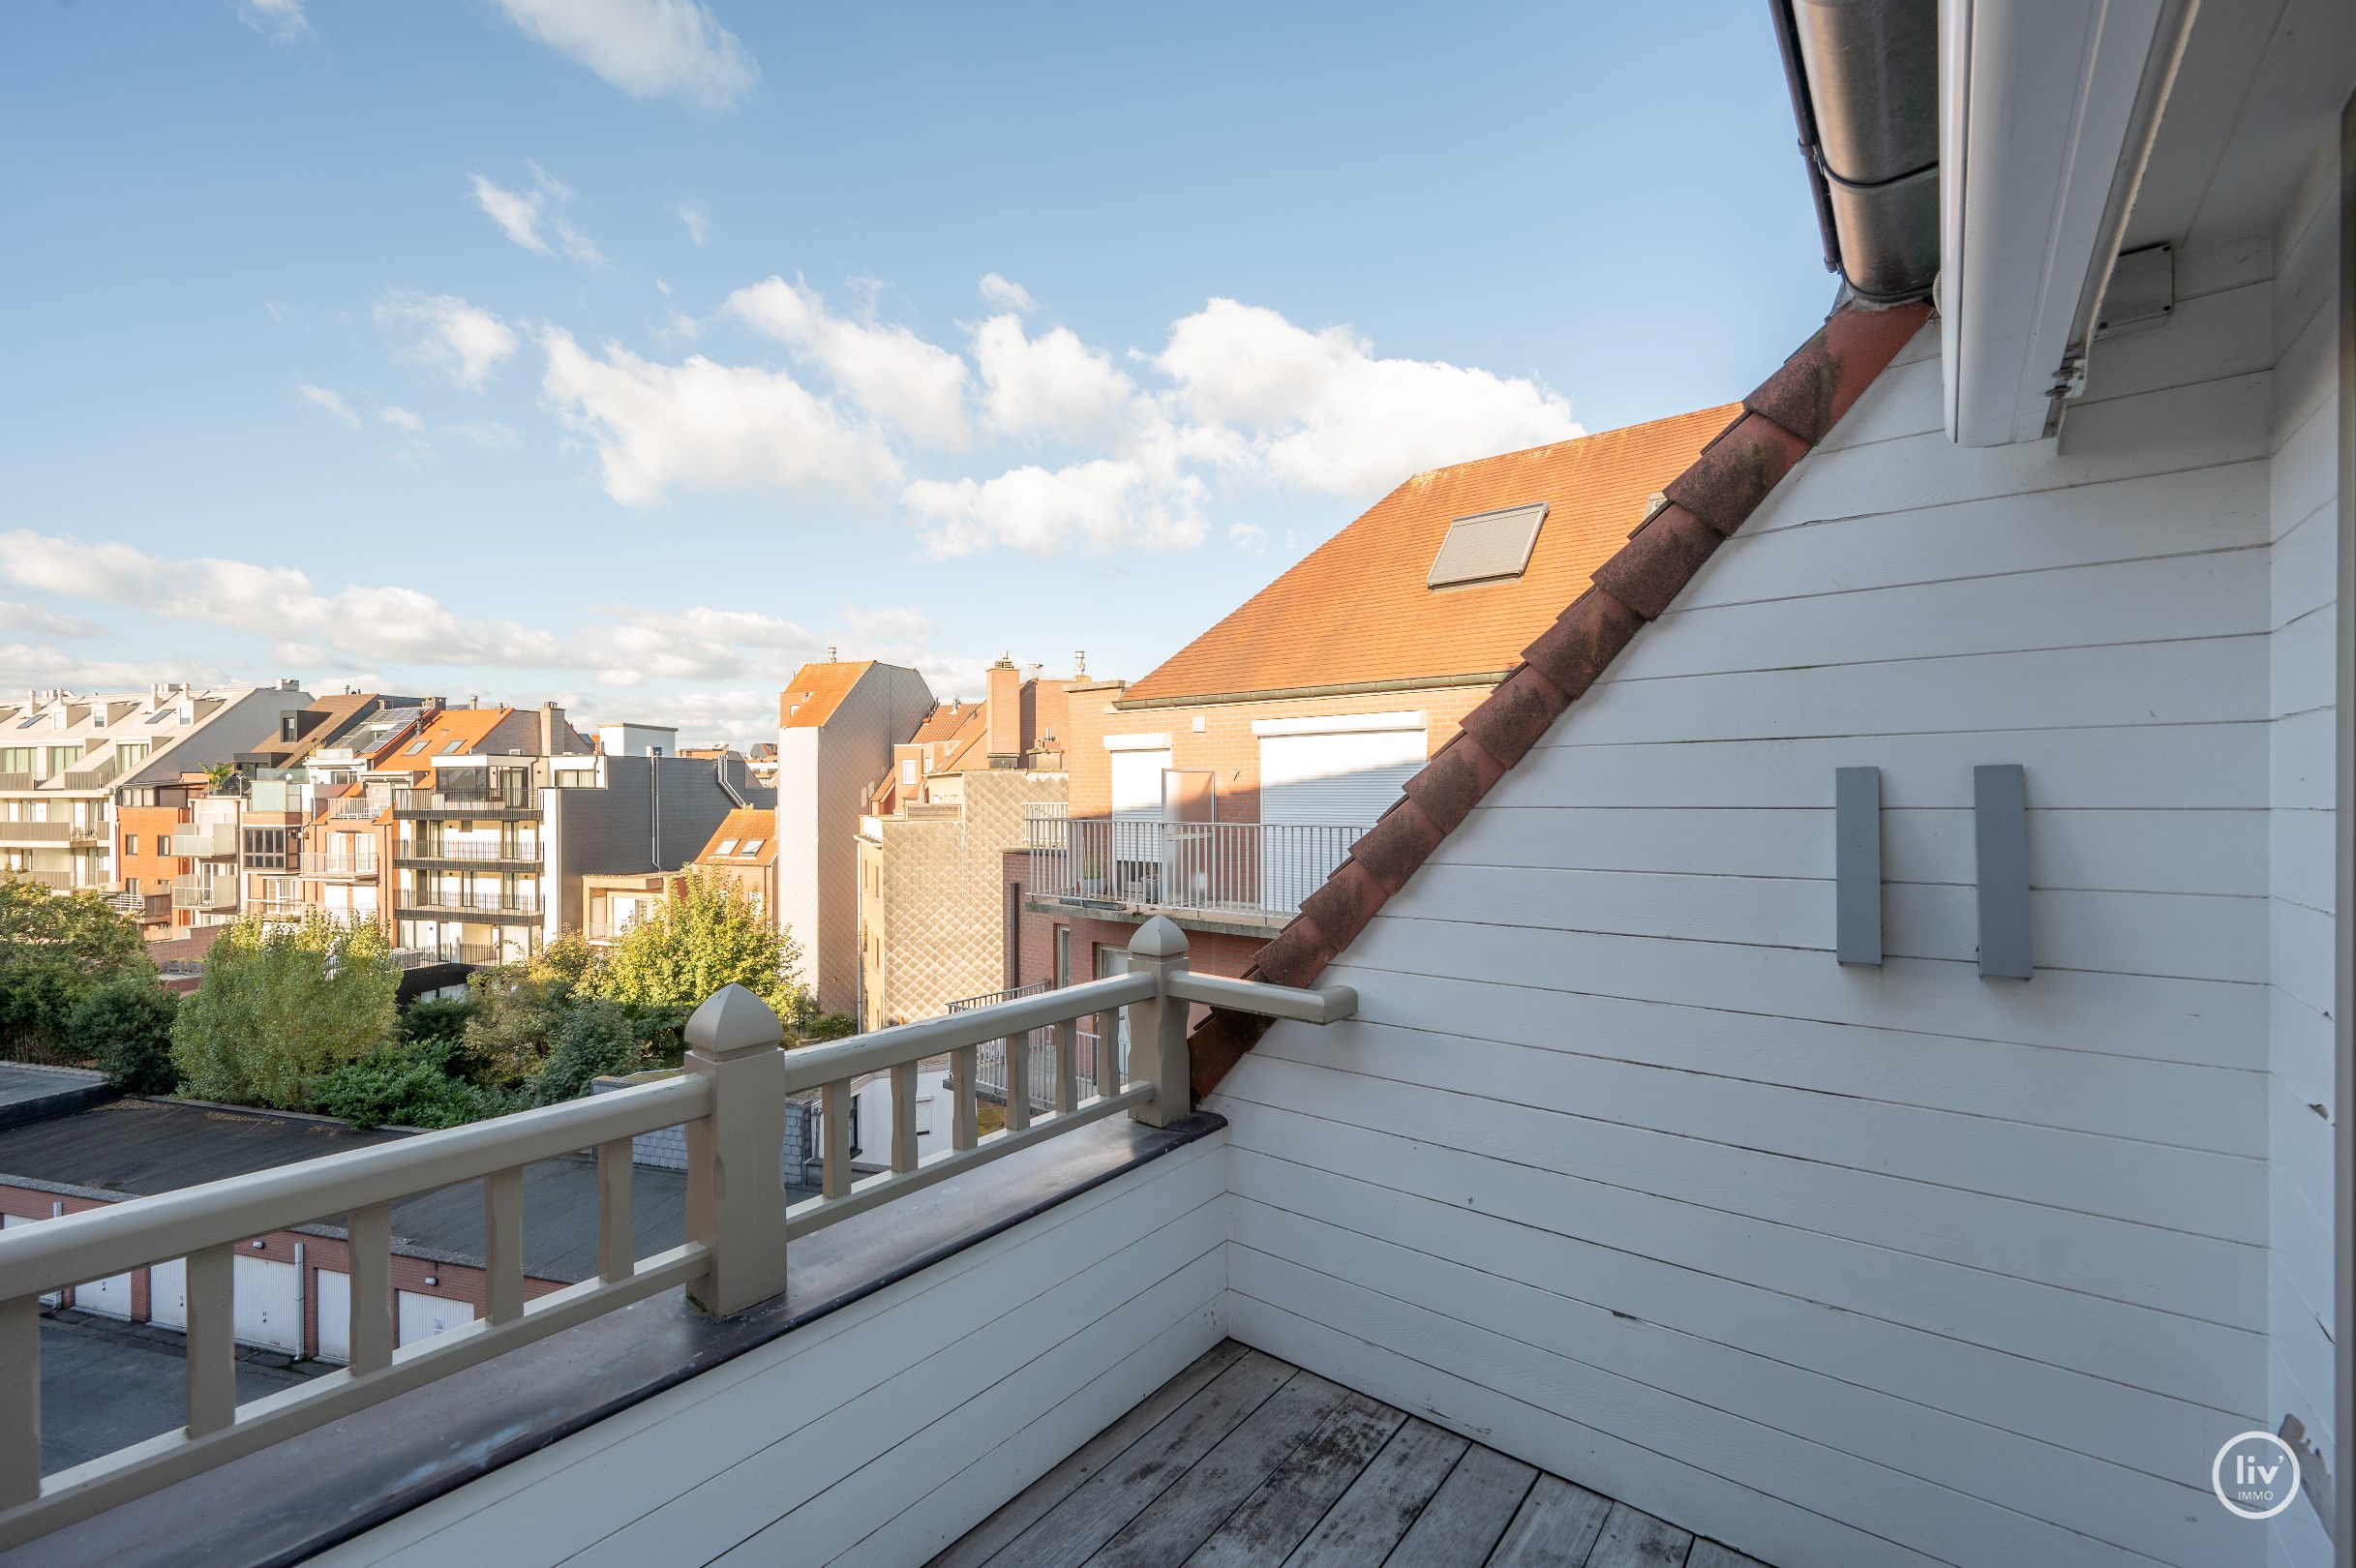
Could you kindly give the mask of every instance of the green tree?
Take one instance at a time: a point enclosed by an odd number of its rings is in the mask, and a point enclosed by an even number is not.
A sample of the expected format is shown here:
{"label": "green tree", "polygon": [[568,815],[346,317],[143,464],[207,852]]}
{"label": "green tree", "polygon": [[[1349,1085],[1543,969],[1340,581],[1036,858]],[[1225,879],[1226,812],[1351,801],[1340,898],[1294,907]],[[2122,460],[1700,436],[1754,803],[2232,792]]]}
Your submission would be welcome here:
{"label": "green tree", "polygon": [[167,1095],[178,1087],[178,1074],[171,1053],[171,1031],[179,1000],[152,975],[119,977],[86,992],[67,1019],[66,1038],[76,1053],[94,1062],[111,1082],[131,1095]]}
{"label": "green tree", "polygon": [[312,1102],[317,1109],[365,1128],[387,1124],[423,1129],[446,1128],[502,1113],[510,1107],[507,1098],[468,1081],[453,1065],[454,1042],[447,1038],[389,1041],[358,1060],[324,1071],[315,1080]]}
{"label": "green tree", "polygon": [[322,1072],[364,1056],[395,1034],[400,969],[381,934],[371,924],[346,924],[317,914],[296,924],[244,918],[230,925],[208,951],[203,983],[180,1008],[173,1026],[173,1055],[188,1092],[200,1098],[293,1108],[308,1104],[313,1081]]}
{"label": "green tree", "polygon": [[794,1014],[800,1004],[800,949],[789,934],[770,925],[759,903],[726,874],[708,868],[691,868],[678,876],[670,901],[628,927],[611,950],[596,984],[597,993],[633,1008],[694,1008],[726,983],[739,983],[755,992],[782,1017]]}
{"label": "green tree", "polygon": [[59,895],[32,880],[0,874],[0,1053],[19,1059],[53,1061],[71,1056],[68,1022],[75,1008],[94,989],[118,979],[155,976],[137,925],[91,890]]}
{"label": "green tree", "polygon": [[531,1092],[535,1104],[553,1104],[589,1093],[591,1081],[598,1076],[627,1074],[646,1065],[648,1055],[643,1021],[618,1003],[599,997],[576,997],[556,1031],[547,1066]]}

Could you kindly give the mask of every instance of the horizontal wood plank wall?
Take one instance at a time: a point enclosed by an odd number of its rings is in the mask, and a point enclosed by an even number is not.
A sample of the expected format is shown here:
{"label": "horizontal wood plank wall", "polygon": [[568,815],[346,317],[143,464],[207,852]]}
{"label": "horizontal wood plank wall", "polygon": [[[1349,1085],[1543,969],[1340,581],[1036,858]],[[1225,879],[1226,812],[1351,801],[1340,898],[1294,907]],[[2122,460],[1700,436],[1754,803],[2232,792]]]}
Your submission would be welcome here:
{"label": "horizontal wood plank wall", "polygon": [[652,1562],[920,1563],[945,1547],[1223,1338],[1226,1220],[1224,1134],[1212,1134],[819,1321],[419,1509],[316,1560],[339,1568],[370,1564],[641,1564]]}
{"label": "horizontal wood plank wall", "polygon": [[[1941,434],[1936,329],[1928,331],[1376,918],[1326,976],[1360,988],[1359,1017],[1320,1031],[1278,1024],[1210,1102],[1229,1119],[1236,1204],[1229,1312],[1235,1336],[1773,1563],[2255,1566],[2265,1540],[2208,1496],[2208,1462],[2224,1436],[2280,1419],[2268,1401],[2269,1257],[2281,934],[2282,801],[2270,759],[2298,735],[2328,748],[2331,728],[2279,696],[2328,676],[2328,639],[2278,625],[2281,481],[2269,247],[2186,260],[2199,286],[2167,325],[2118,345],[2055,445],[1965,451]],[[1971,769],[1998,762],[2027,769],[2037,977],[2026,983],[1977,976]],[[1886,964],[1834,962],[1833,771],[1879,766],[1885,794]]]}
{"label": "horizontal wood plank wall", "polygon": [[[2271,768],[2268,977],[2271,1019],[2269,1362],[2264,1426],[2273,1431],[2285,1413],[2298,1417],[2337,1469],[2348,1462],[2335,1432],[2332,1347],[2325,1325],[2332,1319],[2333,1187],[2334,1033],[2332,1020],[2334,639],[2336,632],[2338,301],[2335,275],[2339,239],[2334,159],[2321,158],[2274,240],[2277,276],[2267,328],[2278,354],[2269,470],[2269,605]],[[2329,1568],[2333,1553],[2314,1512],[2304,1500],[2272,1523],[2276,1560],[2289,1568]]]}

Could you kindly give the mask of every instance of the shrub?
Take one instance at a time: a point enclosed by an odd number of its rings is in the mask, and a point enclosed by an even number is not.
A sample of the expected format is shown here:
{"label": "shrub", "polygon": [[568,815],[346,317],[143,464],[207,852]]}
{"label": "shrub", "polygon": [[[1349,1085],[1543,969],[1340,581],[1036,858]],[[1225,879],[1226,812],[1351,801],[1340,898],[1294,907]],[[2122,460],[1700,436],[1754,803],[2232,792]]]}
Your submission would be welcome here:
{"label": "shrub", "polygon": [[292,925],[245,918],[228,926],[208,952],[202,984],[180,1007],[173,1025],[173,1055],[188,1092],[201,1098],[290,1108],[305,1106],[314,1078],[370,1053],[394,1034],[400,972],[381,934],[372,925],[348,925],[316,915]]}
{"label": "shrub", "polygon": [[451,1070],[452,1042],[445,1039],[386,1042],[360,1059],[323,1072],[314,1081],[311,1100],[316,1108],[364,1128],[389,1124],[429,1130],[451,1127],[499,1114],[511,1107],[504,1097],[468,1082]]}
{"label": "shrub", "polygon": [[534,1104],[553,1104],[588,1094],[594,1077],[626,1074],[638,1070],[648,1062],[643,1022],[615,1002],[601,998],[582,998],[568,1007],[556,1032],[548,1065],[531,1091]]}
{"label": "shrub", "polygon": [[133,1095],[166,1095],[178,1088],[179,1076],[171,1053],[171,1034],[178,999],[152,977],[133,976],[111,980],[87,992],[67,1016],[66,1040],[78,1055],[94,1061],[111,1083]]}

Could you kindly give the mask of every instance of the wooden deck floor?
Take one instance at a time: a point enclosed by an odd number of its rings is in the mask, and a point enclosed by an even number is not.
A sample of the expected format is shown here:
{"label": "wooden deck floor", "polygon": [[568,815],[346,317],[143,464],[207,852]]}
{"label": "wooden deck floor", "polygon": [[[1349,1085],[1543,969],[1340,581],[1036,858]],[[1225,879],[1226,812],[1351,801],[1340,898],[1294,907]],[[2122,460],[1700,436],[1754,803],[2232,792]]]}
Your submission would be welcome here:
{"label": "wooden deck floor", "polygon": [[934,1559],[936,1568],[1760,1568],[1749,1558],[1229,1340],[1214,1348]]}

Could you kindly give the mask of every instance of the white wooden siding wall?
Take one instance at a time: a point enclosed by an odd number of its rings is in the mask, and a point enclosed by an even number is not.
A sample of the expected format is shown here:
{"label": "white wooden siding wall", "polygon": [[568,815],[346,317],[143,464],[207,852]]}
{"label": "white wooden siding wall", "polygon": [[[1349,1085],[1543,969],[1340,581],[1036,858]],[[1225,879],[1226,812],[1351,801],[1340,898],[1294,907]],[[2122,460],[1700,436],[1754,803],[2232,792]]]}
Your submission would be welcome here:
{"label": "white wooden siding wall", "polygon": [[638,1565],[649,1563],[866,1564],[894,1568],[926,1560],[1223,1338],[1225,1142],[1217,1135],[1200,1140],[756,1351],[751,1352],[314,1559],[328,1568],[366,1564]]}
{"label": "white wooden siding wall", "polygon": [[[2257,1564],[2265,1538],[2207,1495],[2208,1463],[2224,1436],[2268,1426],[2269,657],[2320,658],[2327,643],[2270,640],[2271,283],[2265,244],[2187,259],[2188,297],[2169,325],[2110,344],[2061,444],[1966,451],[1941,436],[1936,328],[1906,351],[1842,425],[1438,852],[1328,973],[1361,990],[1360,1017],[1320,1031],[1280,1023],[1211,1102],[1230,1118],[1236,1216],[1229,1305],[1234,1335],[1778,1564]],[[1977,977],[1971,769],[2016,761],[2028,769],[2037,978],[2026,983]],[[1877,971],[1833,961],[1832,774],[1843,764],[1883,769],[1888,963]]]}
{"label": "white wooden siding wall", "polygon": [[[2327,146],[2311,168],[2273,245],[2278,266],[2270,328],[2276,351],[2269,522],[2273,547],[2269,622],[2271,720],[2269,970],[2272,1027],[2268,1402],[2265,1425],[2273,1429],[2285,1412],[2299,1416],[2336,1468],[2346,1462],[2334,1432],[2332,1347],[2324,1325],[2332,1319],[2332,1124],[2311,1106],[2333,1107],[2332,928],[2335,583],[2337,520],[2337,160]],[[2330,1568],[2332,1549],[2312,1509],[2303,1502],[2276,1522],[2275,1562],[2305,1568]]]}

